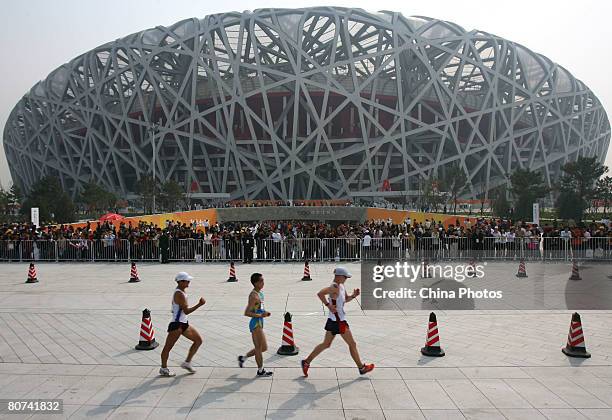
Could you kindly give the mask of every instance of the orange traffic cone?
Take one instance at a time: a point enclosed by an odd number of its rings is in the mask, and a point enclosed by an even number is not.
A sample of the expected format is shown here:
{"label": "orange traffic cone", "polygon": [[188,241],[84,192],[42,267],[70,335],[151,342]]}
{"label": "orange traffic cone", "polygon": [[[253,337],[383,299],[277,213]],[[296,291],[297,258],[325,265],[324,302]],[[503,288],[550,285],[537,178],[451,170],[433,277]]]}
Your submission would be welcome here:
{"label": "orange traffic cone", "polygon": [[281,347],[277,350],[277,354],[282,355],[296,355],[299,353],[299,349],[294,343],[293,333],[292,326],[292,320],[291,313],[287,312],[284,317],[284,321],[282,343]]}
{"label": "orange traffic cone", "polygon": [[524,278],[528,277],[526,271],[525,260],[521,258],[519,265],[518,271],[515,277]]}
{"label": "orange traffic cone", "polygon": [[576,311],[572,316],[568,336],[566,347],[562,348],[562,352],[568,356],[573,357],[586,358],[590,358],[591,354],[586,349],[580,316]]}
{"label": "orange traffic cone", "polygon": [[140,282],[140,281],[135,261],[131,263],[130,277],[129,282]]}
{"label": "orange traffic cone", "polygon": [[568,278],[571,280],[582,280],[580,276],[578,266],[575,260],[572,260],[572,269],[571,276]]}
{"label": "orange traffic cone", "polygon": [[229,275],[228,282],[237,282],[238,280],[236,276],[234,262],[230,262]]}
{"label": "orange traffic cone", "polygon": [[445,352],[441,349],[440,345],[439,332],[438,330],[436,316],[434,312],[431,312],[429,318],[428,329],[426,337],[425,347],[421,348],[421,353],[426,356],[435,357],[441,357],[445,355]]}
{"label": "orange traffic cone", "polygon": [[28,272],[28,276],[26,282],[27,283],[36,283],[38,282],[36,270],[34,263],[30,263]]}
{"label": "orange traffic cone", "polygon": [[308,259],[307,261],[306,259],[304,266],[304,270],[303,274],[302,281],[310,281],[312,280],[310,276],[309,265]]}
{"label": "orange traffic cone", "polygon": [[147,309],[143,310],[141,326],[140,331],[140,336],[139,343],[135,347],[136,350],[152,350],[158,347],[159,343],[155,341],[153,324],[152,323],[150,311]]}

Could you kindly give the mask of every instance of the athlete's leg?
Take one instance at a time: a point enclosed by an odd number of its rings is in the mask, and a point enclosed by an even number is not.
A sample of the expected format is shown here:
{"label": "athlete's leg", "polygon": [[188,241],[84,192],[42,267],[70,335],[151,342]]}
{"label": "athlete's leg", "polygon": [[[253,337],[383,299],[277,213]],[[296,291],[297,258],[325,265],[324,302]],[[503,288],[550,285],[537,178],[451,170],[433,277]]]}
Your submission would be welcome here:
{"label": "athlete's leg", "polygon": [[359,369],[363,366],[357,349],[357,345],[355,341],[349,328],[347,328],[344,334],[341,334],[341,336],[348,345],[351,356],[356,364]]}
{"label": "athlete's leg", "polygon": [[164,347],[161,353],[161,362],[162,368],[167,368],[167,361],[169,357],[169,354],[174,345],[181,335],[181,330],[177,329],[168,333],[165,343]]}
{"label": "athlete's leg", "polygon": [[[267,349],[267,344],[264,332],[262,327],[258,327],[253,330],[252,334],[252,338],[254,345],[254,349],[252,350],[254,354],[258,369],[263,369],[263,354]],[[247,355],[248,358],[248,352]]]}
{"label": "athlete's leg", "polygon": [[326,331],[325,337],[323,342],[319,344],[313,349],[311,353],[305,360],[309,365],[321,352],[330,347],[335,337],[330,331]]}
{"label": "athlete's leg", "polygon": [[193,342],[189,350],[188,355],[185,361],[189,363],[203,342],[202,338],[197,330],[192,326],[188,326],[183,332],[183,336],[184,336]]}

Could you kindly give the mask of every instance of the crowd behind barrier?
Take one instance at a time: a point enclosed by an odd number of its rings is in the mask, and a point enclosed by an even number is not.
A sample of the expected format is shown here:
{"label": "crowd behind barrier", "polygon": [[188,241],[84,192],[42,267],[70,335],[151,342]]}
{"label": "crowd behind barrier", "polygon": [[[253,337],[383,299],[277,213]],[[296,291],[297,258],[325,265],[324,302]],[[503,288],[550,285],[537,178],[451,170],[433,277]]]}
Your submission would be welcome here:
{"label": "crowd behind barrier", "polygon": [[474,259],[483,260],[506,260],[520,259],[549,261],[579,259],[612,260],[612,231],[607,220],[571,229],[565,226],[539,226],[499,219],[481,219],[473,224],[467,219],[463,224],[459,221],[445,228],[441,222],[426,220],[422,223],[407,219],[402,224],[393,224],[391,220],[380,220],[363,223],[346,223],[335,226],[318,222],[290,221],[271,221],[255,223],[210,223],[206,221],[194,221],[190,224],[168,221],[163,227],[143,222],[133,226],[131,222],[103,223],[94,222],[78,228],[68,225],[37,227],[26,224],[5,224],[0,227],[0,261],[160,261],[164,263],[172,261],[194,261],[198,262],[219,261],[349,261],[391,259],[422,261]]}

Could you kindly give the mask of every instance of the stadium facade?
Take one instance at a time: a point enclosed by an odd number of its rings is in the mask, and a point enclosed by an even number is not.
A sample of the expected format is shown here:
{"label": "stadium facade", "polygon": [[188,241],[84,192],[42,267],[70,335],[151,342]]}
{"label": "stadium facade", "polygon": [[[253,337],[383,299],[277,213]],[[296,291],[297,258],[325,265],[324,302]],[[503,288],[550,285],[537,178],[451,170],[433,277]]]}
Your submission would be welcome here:
{"label": "stadium facade", "polygon": [[123,196],[133,195],[138,178],[154,174],[161,182],[173,179],[196,197],[212,197],[227,194],[234,199],[325,199],[374,194],[382,188],[406,192],[417,191],[423,179],[442,176],[453,165],[459,165],[469,178],[464,198],[475,198],[508,181],[510,173],[517,168],[540,170],[549,184],[554,182],[564,164],[581,156],[596,156],[603,163],[610,140],[610,122],[597,96],[564,68],[518,44],[482,31],[467,31],[453,23],[422,17],[406,17],[394,12],[369,13],[359,9],[322,7],[299,9],[263,9],[252,12],[218,14],[142,31],[96,48],[63,65],[31,89],[15,106],[4,129],[4,146],[14,181],[26,190],[45,173],[59,176],[65,188],[76,194],[83,183],[92,180]]}

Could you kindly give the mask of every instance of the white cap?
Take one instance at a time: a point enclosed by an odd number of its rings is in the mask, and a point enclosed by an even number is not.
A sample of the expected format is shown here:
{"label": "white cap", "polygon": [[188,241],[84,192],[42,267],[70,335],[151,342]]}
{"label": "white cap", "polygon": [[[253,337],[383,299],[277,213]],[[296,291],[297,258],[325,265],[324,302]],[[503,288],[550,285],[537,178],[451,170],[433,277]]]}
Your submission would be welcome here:
{"label": "white cap", "polygon": [[183,281],[189,281],[193,280],[193,277],[188,274],[189,273],[184,272],[180,272],[176,275],[175,280],[176,282]]}
{"label": "white cap", "polygon": [[336,267],[334,270],[334,275],[347,277],[348,278],[352,277],[352,276],[345,267]]}

